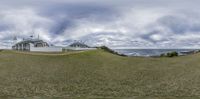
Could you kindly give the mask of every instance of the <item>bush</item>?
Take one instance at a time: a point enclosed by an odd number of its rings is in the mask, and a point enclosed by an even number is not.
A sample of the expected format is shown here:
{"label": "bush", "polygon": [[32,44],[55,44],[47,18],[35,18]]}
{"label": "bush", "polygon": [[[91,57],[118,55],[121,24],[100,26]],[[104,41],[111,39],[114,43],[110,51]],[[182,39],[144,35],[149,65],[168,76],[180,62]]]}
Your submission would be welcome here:
{"label": "bush", "polygon": [[175,52],[170,52],[165,54],[161,54],[160,57],[173,57],[178,56],[178,53],[174,51]]}
{"label": "bush", "polygon": [[103,50],[108,52],[114,54],[121,56],[127,56],[123,54],[120,54],[111,49],[106,46],[100,46],[102,47],[98,47],[98,49],[103,49]]}
{"label": "bush", "polygon": [[171,53],[167,53],[167,57],[171,57],[178,56],[178,53],[176,52],[169,52]]}
{"label": "bush", "polygon": [[116,54],[118,53],[114,51],[106,46],[101,46],[100,49],[102,49],[111,53]]}

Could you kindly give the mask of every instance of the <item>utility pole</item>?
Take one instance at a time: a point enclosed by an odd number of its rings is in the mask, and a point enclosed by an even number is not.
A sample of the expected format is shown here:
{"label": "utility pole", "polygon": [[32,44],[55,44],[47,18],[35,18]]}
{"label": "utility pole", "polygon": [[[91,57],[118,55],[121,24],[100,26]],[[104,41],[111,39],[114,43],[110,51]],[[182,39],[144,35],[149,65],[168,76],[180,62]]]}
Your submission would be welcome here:
{"label": "utility pole", "polygon": [[15,46],[14,45],[17,43],[17,38],[14,34],[13,40],[13,44],[11,45],[15,47],[11,48],[13,49],[16,49],[18,47]]}
{"label": "utility pole", "polygon": [[39,33],[38,35],[38,41],[40,38]]}
{"label": "utility pole", "polygon": [[17,40],[17,37],[15,35],[13,38],[13,45],[16,44]]}

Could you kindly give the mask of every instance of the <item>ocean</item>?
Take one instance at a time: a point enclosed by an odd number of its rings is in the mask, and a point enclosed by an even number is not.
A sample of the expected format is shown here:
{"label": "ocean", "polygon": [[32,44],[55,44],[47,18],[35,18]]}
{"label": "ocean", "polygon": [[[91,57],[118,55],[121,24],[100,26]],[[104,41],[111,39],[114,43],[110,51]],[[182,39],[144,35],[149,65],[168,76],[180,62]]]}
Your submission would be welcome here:
{"label": "ocean", "polygon": [[130,56],[143,56],[147,57],[152,56],[160,56],[161,54],[175,51],[179,53],[179,55],[184,55],[184,52],[188,52],[198,50],[200,49],[112,49],[115,51],[121,54],[127,55]]}

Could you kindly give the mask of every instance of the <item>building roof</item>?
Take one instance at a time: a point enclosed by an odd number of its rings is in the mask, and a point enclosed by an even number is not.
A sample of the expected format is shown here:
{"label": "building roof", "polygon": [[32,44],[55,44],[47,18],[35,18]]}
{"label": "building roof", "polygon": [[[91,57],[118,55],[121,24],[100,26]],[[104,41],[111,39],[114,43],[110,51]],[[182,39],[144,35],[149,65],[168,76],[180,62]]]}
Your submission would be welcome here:
{"label": "building roof", "polygon": [[44,41],[43,40],[35,39],[27,39],[29,40],[24,40],[17,43],[14,45],[25,43],[34,43],[32,44],[37,43],[41,43],[39,42],[44,43]]}
{"label": "building roof", "polygon": [[89,48],[89,46],[81,42],[74,42],[76,43],[72,43],[72,44],[68,46],[72,47],[76,47]]}

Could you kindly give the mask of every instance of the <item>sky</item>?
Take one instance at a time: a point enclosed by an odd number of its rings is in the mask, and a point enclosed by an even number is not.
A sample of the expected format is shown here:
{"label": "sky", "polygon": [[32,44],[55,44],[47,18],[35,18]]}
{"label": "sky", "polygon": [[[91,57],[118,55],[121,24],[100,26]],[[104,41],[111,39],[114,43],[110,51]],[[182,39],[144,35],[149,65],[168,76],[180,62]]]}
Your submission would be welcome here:
{"label": "sky", "polygon": [[198,0],[0,0],[0,48],[10,48],[13,43],[13,37],[17,37],[19,41],[25,38],[29,38],[32,34],[36,39],[39,34],[39,38],[51,44],[59,46],[66,46],[75,41],[76,40],[84,42],[91,46],[100,46],[105,45],[112,48],[200,48],[200,1]]}

